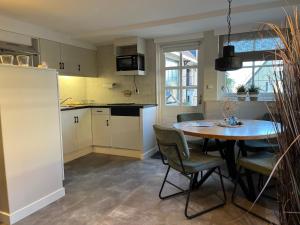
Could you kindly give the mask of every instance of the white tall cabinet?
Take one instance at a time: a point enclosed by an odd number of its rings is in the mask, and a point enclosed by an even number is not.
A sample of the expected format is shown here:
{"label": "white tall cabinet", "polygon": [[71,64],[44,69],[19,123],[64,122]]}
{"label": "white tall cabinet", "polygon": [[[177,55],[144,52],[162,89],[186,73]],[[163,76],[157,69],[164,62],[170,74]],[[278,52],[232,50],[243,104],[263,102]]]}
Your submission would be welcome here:
{"label": "white tall cabinet", "polygon": [[0,65],[0,172],[0,224],[12,224],[45,206],[62,197],[65,193],[62,181],[63,177],[63,171],[60,116],[58,96],[57,73],[55,70],[4,65]]}

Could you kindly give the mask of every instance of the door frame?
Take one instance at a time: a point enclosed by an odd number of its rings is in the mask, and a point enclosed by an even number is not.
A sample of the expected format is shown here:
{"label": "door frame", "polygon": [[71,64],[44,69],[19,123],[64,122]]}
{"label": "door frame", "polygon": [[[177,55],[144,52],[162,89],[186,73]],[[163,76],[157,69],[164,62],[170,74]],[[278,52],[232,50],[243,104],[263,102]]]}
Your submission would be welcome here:
{"label": "door frame", "polygon": [[[164,103],[163,98],[165,97],[163,84],[162,80],[164,79],[164,74],[165,68],[163,67],[164,63],[164,50],[166,47],[172,49],[177,49],[177,51],[183,51],[186,47],[186,49],[197,48],[198,50],[198,81],[197,98],[197,102],[198,102],[197,106],[177,106],[180,107],[195,108],[195,111],[200,112],[204,112],[203,92],[204,88],[204,61],[203,46],[201,41],[193,42],[188,42],[172,43],[172,45],[162,44],[156,43],[156,72],[157,76],[156,83],[156,99],[158,104],[157,117],[157,121],[159,124],[163,124],[163,115]],[[172,107],[178,107],[176,106],[169,106]]]}

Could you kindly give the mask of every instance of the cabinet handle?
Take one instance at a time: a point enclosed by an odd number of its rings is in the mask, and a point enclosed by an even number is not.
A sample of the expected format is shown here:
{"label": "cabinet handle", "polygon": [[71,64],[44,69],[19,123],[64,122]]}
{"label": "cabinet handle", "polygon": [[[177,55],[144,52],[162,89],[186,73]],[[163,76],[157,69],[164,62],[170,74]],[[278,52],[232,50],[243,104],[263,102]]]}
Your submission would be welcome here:
{"label": "cabinet handle", "polygon": [[62,69],[62,64],[63,63],[59,62],[59,69]]}
{"label": "cabinet handle", "polygon": [[64,69],[64,63],[62,63],[62,69]]}
{"label": "cabinet handle", "polygon": [[79,123],[79,117],[77,115],[77,123]]}
{"label": "cabinet handle", "polygon": [[102,111],[96,111],[99,112],[104,112]]}
{"label": "cabinet handle", "polygon": [[109,122],[110,121],[106,120],[106,125],[109,126]]}
{"label": "cabinet handle", "polygon": [[81,71],[81,65],[79,63],[78,67],[78,71]]}
{"label": "cabinet handle", "polygon": [[76,116],[74,116],[74,123],[77,123]]}

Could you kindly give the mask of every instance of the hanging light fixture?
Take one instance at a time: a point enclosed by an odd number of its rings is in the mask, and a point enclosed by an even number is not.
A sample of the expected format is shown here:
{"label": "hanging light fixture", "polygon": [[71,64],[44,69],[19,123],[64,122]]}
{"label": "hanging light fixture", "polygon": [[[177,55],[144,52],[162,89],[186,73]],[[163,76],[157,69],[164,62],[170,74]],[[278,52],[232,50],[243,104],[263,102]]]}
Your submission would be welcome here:
{"label": "hanging light fixture", "polygon": [[237,70],[241,68],[242,66],[242,59],[236,56],[235,55],[234,47],[235,46],[231,45],[231,4],[232,0],[228,0],[229,5],[227,17],[228,29],[228,45],[223,47],[223,56],[215,60],[215,69],[219,71],[228,71]]}

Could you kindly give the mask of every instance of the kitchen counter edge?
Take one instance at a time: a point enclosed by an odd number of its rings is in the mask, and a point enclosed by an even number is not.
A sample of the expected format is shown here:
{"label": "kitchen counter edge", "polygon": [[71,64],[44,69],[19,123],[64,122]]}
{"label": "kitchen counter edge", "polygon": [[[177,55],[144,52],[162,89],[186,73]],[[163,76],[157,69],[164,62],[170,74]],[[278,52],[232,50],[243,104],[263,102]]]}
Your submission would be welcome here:
{"label": "kitchen counter edge", "polygon": [[122,107],[133,107],[142,108],[155,107],[158,105],[156,104],[142,104],[126,105],[109,105],[105,104],[107,105],[84,105],[76,106],[66,107],[62,107],[61,106],[60,111],[66,111],[79,109],[92,108],[105,108]]}

